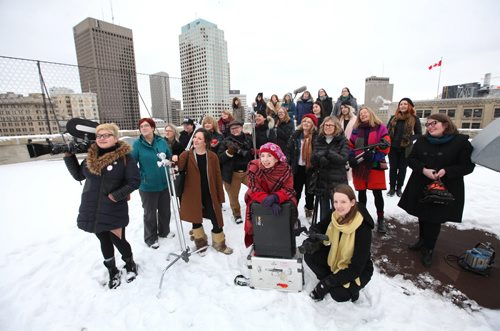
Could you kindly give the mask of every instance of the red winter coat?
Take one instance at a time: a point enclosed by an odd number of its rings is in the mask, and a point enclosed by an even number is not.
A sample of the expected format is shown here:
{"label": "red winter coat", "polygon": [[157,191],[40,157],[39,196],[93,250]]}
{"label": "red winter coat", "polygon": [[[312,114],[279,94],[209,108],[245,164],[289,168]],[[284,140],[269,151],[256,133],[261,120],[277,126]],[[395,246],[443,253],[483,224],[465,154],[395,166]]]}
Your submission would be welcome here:
{"label": "red winter coat", "polygon": [[247,169],[248,183],[248,189],[245,195],[246,209],[245,226],[244,224],[245,236],[245,243],[246,247],[250,246],[253,242],[253,231],[250,207],[251,203],[256,202],[261,203],[269,194],[275,194],[279,199],[280,204],[290,200],[297,207],[296,193],[293,188],[293,175],[290,166],[285,162],[278,162],[271,168],[265,168],[260,164],[260,160],[252,160],[248,165]]}

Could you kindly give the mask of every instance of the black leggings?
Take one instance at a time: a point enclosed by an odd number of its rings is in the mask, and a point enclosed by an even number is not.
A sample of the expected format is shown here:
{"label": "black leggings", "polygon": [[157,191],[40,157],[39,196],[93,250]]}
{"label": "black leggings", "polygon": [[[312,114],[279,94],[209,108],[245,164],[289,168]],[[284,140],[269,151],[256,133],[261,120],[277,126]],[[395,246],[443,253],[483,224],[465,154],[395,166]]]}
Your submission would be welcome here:
{"label": "black leggings", "polygon": [[436,223],[426,222],[426,221],[419,218],[419,238],[423,240],[424,242],[424,247],[428,248],[429,249],[434,249],[436,243],[441,229],[441,223]]}
{"label": "black leggings", "polygon": [[101,249],[104,259],[109,259],[114,257],[114,245],[122,255],[122,258],[128,258],[132,256],[132,252],[130,244],[127,241],[125,237],[125,228],[122,228],[122,238],[119,238],[114,234],[110,231],[100,232],[102,233],[96,233],[96,235],[99,240],[101,245]]}
{"label": "black leggings", "polygon": [[[383,213],[384,211],[384,201],[382,193],[382,190],[372,190],[375,202],[376,209],[377,213]],[[366,206],[367,199],[366,190],[359,190],[358,193],[358,199],[359,203],[363,204]]]}
{"label": "black leggings", "polygon": [[[222,228],[218,226],[218,224],[215,212],[213,208],[212,201],[210,197],[211,196],[209,196],[204,199],[206,200],[203,204],[203,217],[211,220],[213,228],[211,233],[220,233],[224,230]],[[202,223],[193,223],[193,229],[194,229],[202,227]]]}

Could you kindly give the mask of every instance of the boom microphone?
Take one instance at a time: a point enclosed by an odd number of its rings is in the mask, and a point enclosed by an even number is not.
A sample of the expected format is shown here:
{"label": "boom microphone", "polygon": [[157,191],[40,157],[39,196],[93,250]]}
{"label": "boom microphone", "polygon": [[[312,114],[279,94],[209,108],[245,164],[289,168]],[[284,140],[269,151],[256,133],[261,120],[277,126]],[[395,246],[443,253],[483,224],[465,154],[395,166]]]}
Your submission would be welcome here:
{"label": "boom microphone", "polygon": [[300,87],[294,90],[293,92],[295,95],[299,93],[301,93],[307,90],[307,87],[305,86],[301,86],[303,87]]}

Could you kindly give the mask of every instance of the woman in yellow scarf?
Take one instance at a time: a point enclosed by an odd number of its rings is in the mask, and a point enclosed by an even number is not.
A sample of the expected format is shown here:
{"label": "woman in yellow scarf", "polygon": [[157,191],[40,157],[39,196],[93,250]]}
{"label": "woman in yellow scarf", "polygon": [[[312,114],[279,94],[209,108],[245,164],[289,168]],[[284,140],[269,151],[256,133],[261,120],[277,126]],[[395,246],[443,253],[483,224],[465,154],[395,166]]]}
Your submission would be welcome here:
{"label": "woman in yellow scarf", "polygon": [[341,184],[335,187],[333,195],[334,210],[330,217],[323,219],[319,224],[311,226],[311,232],[326,234],[328,238],[327,242],[309,238],[304,243],[305,252],[304,260],[320,281],[310,295],[315,301],[321,301],[329,292],[335,301],[342,302],[350,300],[355,301],[359,298],[359,292],[370,280],[373,273],[373,265],[371,259],[371,233],[375,223],[364,206],[357,204],[354,191],[349,185]]}

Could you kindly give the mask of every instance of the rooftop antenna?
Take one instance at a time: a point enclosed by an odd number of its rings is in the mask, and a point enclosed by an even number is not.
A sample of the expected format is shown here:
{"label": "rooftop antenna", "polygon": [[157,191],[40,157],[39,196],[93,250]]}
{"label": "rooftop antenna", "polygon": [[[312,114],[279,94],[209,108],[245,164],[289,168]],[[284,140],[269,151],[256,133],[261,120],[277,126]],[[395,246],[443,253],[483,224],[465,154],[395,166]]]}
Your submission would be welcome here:
{"label": "rooftop antenna", "polygon": [[112,17],[112,22],[114,25],[114,15],[113,11],[112,0],[110,0],[111,13]]}

